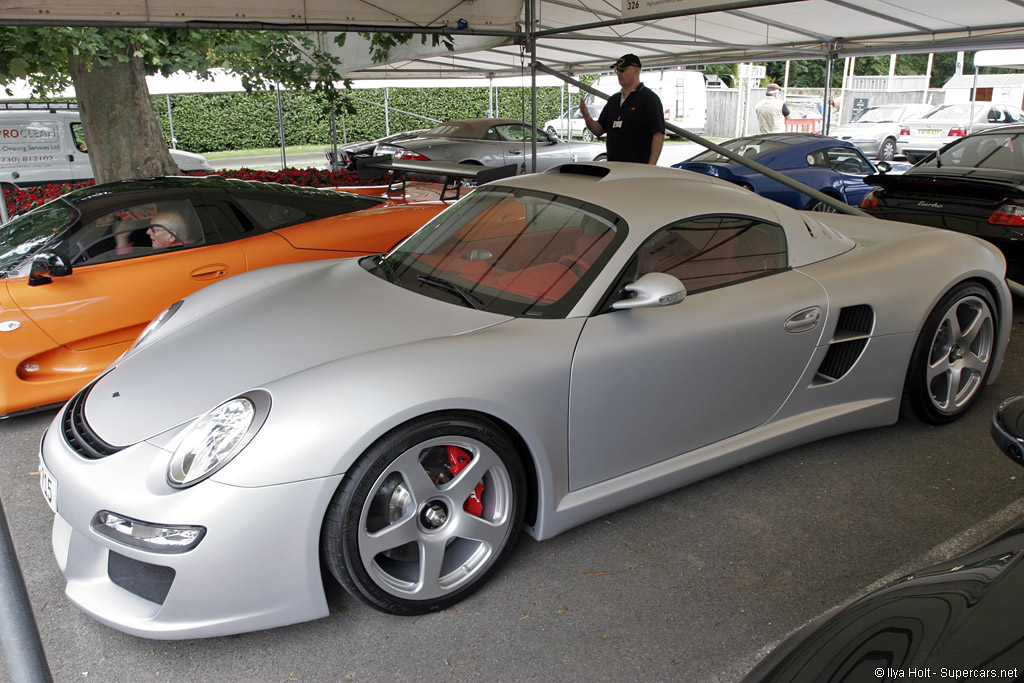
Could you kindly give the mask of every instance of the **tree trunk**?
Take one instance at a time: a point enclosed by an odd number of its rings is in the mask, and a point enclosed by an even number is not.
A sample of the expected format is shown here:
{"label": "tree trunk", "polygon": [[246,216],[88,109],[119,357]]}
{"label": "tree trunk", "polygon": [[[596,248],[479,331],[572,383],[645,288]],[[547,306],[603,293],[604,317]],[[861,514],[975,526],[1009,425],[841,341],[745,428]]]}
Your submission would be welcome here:
{"label": "tree trunk", "polygon": [[153,109],[141,60],[133,55],[127,62],[114,61],[111,65],[85,64],[73,55],[69,55],[69,64],[83,125],[83,130],[96,183],[125,179],[174,175],[181,173],[170,156],[158,119]]}

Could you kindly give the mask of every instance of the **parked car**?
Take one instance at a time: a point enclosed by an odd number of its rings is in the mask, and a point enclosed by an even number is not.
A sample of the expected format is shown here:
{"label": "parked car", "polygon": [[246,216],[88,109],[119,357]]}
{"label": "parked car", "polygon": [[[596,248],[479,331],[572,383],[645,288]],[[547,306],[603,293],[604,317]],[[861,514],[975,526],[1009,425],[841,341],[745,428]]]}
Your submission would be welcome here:
{"label": "parked car", "polygon": [[[172,302],[212,282],[266,265],[386,251],[438,212],[443,204],[389,206],[380,198],[276,184],[208,177],[152,179],[111,183],[76,190],[0,226],[0,416],[65,401],[124,352],[152,318]],[[174,233],[177,245],[162,239]],[[155,223],[167,228],[150,230]]]}
{"label": "parked car", "polygon": [[418,614],[445,609],[478,588],[512,549],[522,526],[538,539],[785,448],[855,429],[891,424],[903,412],[934,424],[959,418],[1000,368],[1013,317],[1001,257],[992,245],[956,233],[853,216],[799,212],[715,178],[637,163],[582,163],[483,184],[384,256],[284,265],[243,274],[190,295],[160,314],[130,351],[60,410],[41,441],[41,482],[55,513],[53,545],[72,602],[105,624],[150,638],[192,638],[267,628],[329,615],[324,576],[385,613]]}
{"label": "parked car", "polygon": [[428,161],[445,161],[498,167],[514,163],[520,167],[520,172],[531,171],[530,155],[533,139],[537,142],[537,170],[543,170],[562,163],[577,161],[600,161],[606,159],[604,144],[575,141],[563,141],[516,119],[483,118],[450,121],[442,123],[419,137],[398,144],[378,145],[374,155],[391,154],[397,159]]}
{"label": "parked car", "polygon": [[373,156],[378,145],[390,144],[417,137],[428,129],[419,129],[396,133],[370,141],[357,141],[337,146],[337,159],[334,158],[334,148],[325,150],[328,162],[333,168],[338,169],[356,170],[358,159],[367,158]]}
{"label": "parked car", "polygon": [[[565,139],[570,139],[574,137],[580,137],[586,141],[595,139],[593,135],[587,128],[578,106],[574,106],[569,109],[568,114],[545,122],[544,127],[549,136],[555,136]],[[588,104],[588,111],[593,118],[598,118],[604,105],[604,101],[599,101]]]}
{"label": "parked car", "polygon": [[1024,124],[994,128],[962,138],[898,176],[886,175],[871,176],[866,181],[875,187],[864,199],[859,207],[880,217],[963,232],[990,241],[999,247],[1007,260],[1008,278],[1024,283]]}
{"label": "parked car", "polygon": [[901,122],[911,119],[918,119],[934,109],[934,105],[920,104],[889,104],[865,108],[848,123],[830,130],[830,135],[839,139],[846,140],[856,145],[870,158],[891,162],[896,157],[897,143],[901,128]]}
{"label": "parked car", "polygon": [[[855,145],[849,142],[810,133],[779,133],[756,135],[735,139],[722,143],[723,147],[846,203],[855,206],[871,188],[864,181],[864,177],[877,172],[876,168]],[[697,172],[727,180],[756,193],[797,209],[820,211],[833,211],[825,202],[812,198],[712,150],[707,150],[685,161],[674,164],[673,168]]]}
{"label": "parked car", "polygon": [[901,126],[899,138],[897,142],[898,153],[905,155],[908,162],[915,164],[947,144],[972,133],[999,126],[1015,123],[1024,123],[1024,111],[1014,105],[986,102],[951,104],[939,106],[918,120],[905,121]]}
{"label": "parked car", "polygon": [[919,672],[923,677],[968,678],[1020,680],[1024,658],[1024,633],[1019,616],[1024,608],[1024,523],[1019,524],[976,550],[896,580],[862,598],[819,617],[780,644],[743,679],[743,683],[786,683],[893,680],[906,676],[903,672]]}
{"label": "parked car", "polygon": [[[0,155],[0,183],[21,186],[80,181],[93,179],[93,171],[87,150],[79,111],[64,104],[59,109],[54,105],[44,108],[29,108],[27,104],[25,108],[0,110],[0,136],[3,140],[3,149]],[[172,148],[169,153],[180,171],[212,171],[206,158],[198,154]]]}
{"label": "parked car", "polygon": [[[822,615],[784,640],[743,679],[743,683],[786,683],[891,680],[905,675],[898,672],[917,672],[923,679],[944,672],[943,678],[1021,679],[1024,656],[1024,628],[1019,617],[1024,608],[1024,521],[971,552],[912,573]],[[1001,450],[1018,464],[1024,465],[1024,397],[1018,396],[1003,402],[991,419],[991,435]]]}

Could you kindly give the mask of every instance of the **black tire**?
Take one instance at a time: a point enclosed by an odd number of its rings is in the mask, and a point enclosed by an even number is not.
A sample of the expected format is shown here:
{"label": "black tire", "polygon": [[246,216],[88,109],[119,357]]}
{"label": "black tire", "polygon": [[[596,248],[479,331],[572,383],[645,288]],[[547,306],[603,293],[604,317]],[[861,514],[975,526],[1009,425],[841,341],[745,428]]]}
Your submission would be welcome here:
{"label": "black tire", "polygon": [[598,162],[602,162],[607,160],[607,154],[603,153],[594,157],[593,161]]}
{"label": "black tire", "polygon": [[907,417],[915,417],[929,424],[944,424],[956,420],[970,408],[988,379],[994,354],[998,327],[997,310],[991,295],[986,288],[978,284],[968,282],[957,285],[942,298],[929,315],[918,337],[908,368],[902,399],[902,414]]}
{"label": "black tire", "polygon": [[547,134],[553,136],[557,136],[557,131],[552,126],[548,126],[546,129]]}
{"label": "black tire", "polygon": [[[394,430],[371,446],[349,470],[328,508],[321,534],[322,555],[330,572],[352,595],[381,611],[398,615],[415,615],[439,611],[459,601],[481,586],[520,534],[525,506],[525,476],[519,453],[511,440],[498,425],[485,418],[468,418],[455,414],[440,414],[422,417]],[[449,463],[453,453],[471,457],[464,469],[455,469]],[[473,497],[477,495],[480,505],[473,510]]]}
{"label": "black tire", "polygon": [[896,142],[891,138],[886,138],[881,143],[879,147],[878,156],[878,160],[890,162],[893,161],[896,155]]}

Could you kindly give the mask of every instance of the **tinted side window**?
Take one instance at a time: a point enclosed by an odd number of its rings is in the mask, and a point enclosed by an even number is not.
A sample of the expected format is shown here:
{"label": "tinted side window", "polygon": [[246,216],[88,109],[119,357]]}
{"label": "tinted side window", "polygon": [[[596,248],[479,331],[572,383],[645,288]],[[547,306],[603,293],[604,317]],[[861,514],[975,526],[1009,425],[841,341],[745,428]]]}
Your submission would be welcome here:
{"label": "tinted side window", "polygon": [[860,154],[857,150],[850,148],[836,147],[838,148],[829,148],[827,151],[829,162],[829,166],[840,173],[860,175],[866,175],[874,172],[874,170],[866,160]]}
{"label": "tinted side window", "polygon": [[690,293],[737,282],[786,269],[787,265],[786,240],[781,227],[745,217],[729,216],[710,216],[683,221],[658,231],[638,252],[638,277],[650,272],[664,272],[679,278]]}
{"label": "tinted side window", "polygon": [[103,262],[118,259],[139,257],[169,250],[199,246],[206,243],[202,224],[191,202],[185,199],[158,200],[119,208],[108,212],[88,222],[68,240],[67,249],[72,263],[82,265]]}

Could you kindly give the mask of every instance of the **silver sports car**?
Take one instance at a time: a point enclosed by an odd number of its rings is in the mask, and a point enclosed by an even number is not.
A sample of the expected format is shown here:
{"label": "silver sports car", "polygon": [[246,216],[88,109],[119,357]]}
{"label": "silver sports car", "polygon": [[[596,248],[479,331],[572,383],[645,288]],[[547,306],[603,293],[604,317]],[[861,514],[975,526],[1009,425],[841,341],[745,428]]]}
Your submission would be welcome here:
{"label": "silver sports car", "polygon": [[107,625],[148,638],[193,638],[265,628],[327,616],[324,580],[337,580],[357,598],[391,614],[419,614],[444,609],[482,585],[523,530],[538,539],[774,452],[830,435],[895,422],[901,412],[937,424],[958,418],[999,370],[1012,321],[1002,255],[988,243],[955,232],[844,215],[799,212],[714,177],[637,164],[583,163],[488,183],[453,205],[388,254],[269,267],[227,279],[172,305],[151,324],[132,349],[60,411],[41,442],[40,484],[54,512],[53,545],[72,602]]}
{"label": "silver sports car", "polygon": [[393,154],[396,160],[444,161],[495,166],[514,164],[520,167],[520,173],[528,172],[533,168],[530,157],[536,140],[537,163],[536,170],[542,171],[562,163],[584,161],[604,161],[607,157],[603,143],[573,141],[563,141],[518,119],[482,118],[449,121],[439,124],[419,137],[397,143],[377,146],[373,155]]}

